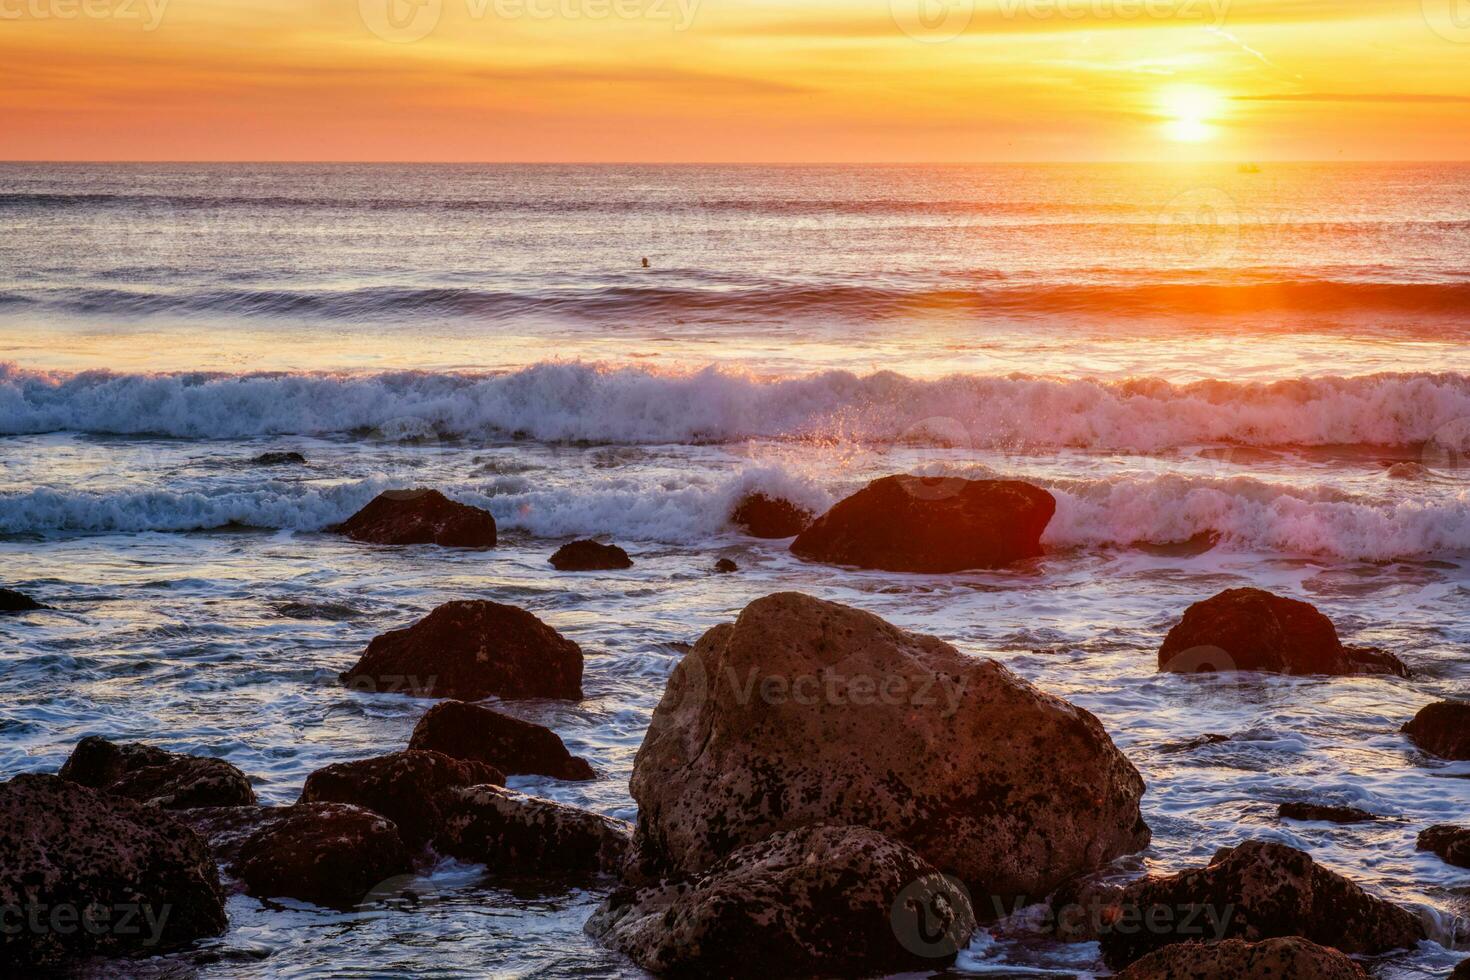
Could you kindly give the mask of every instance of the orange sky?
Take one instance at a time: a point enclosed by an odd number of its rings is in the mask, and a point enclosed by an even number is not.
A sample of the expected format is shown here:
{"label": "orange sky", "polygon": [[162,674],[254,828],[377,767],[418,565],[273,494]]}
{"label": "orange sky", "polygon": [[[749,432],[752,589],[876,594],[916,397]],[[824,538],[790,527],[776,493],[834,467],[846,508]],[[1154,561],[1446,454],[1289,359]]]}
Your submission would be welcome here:
{"label": "orange sky", "polygon": [[211,160],[859,161],[1207,159],[1470,159],[1470,18],[1460,0],[621,0],[0,0],[0,159]]}

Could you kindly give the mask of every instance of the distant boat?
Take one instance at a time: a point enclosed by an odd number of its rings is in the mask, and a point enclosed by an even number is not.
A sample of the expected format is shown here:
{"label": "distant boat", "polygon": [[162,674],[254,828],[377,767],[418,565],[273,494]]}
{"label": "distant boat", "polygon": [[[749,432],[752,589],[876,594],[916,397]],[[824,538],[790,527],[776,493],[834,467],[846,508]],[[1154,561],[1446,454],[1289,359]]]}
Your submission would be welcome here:
{"label": "distant boat", "polygon": [[1257,164],[1251,163],[1243,163],[1238,166],[1238,172],[1244,174],[1256,174],[1261,172],[1261,168]]}

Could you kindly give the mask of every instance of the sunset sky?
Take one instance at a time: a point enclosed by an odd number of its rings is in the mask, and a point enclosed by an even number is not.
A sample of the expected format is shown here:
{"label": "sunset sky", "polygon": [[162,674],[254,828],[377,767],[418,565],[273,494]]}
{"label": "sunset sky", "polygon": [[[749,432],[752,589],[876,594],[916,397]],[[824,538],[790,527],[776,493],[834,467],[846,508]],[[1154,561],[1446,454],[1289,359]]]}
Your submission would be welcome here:
{"label": "sunset sky", "polygon": [[0,0],[0,159],[134,160],[791,161],[1470,159],[1470,2],[1452,0],[891,0],[254,0]]}

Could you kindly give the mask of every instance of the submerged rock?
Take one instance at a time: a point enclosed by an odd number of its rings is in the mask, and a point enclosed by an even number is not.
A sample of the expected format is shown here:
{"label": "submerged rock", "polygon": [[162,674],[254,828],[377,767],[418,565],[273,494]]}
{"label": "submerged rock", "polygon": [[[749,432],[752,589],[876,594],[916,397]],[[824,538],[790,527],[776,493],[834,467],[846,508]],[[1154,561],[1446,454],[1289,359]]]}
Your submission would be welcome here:
{"label": "submerged rock", "polygon": [[15,590],[0,588],[0,614],[40,610],[49,608],[26,595]]}
{"label": "submerged rock", "polygon": [[301,803],[334,803],[351,804],[384,816],[395,823],[405,843],[413,848],[429,842],[441,826],[450,788],[487,784],[504,785],[505,777],[501,771],[485,763],[452,758],[439,752],[411,750],[383,756],[328,766],[308,776],[300,798]]}
{"label": "submerged rock", "polygon": [[1055,512],[1055,499],[1044,489],[1019,481],[974,481],[952,478],[900,475],[880,479],[835,505],[798,536],[789,550],[804,560],[900,572],[939,573],[999,567],[1043,554],[1040,538]]}
{"label": "submerged rock", "polygon": [[1422,851],[1432,851],[1447,863],[1470,869],[1470,829],[1448,825],[1436,825],[1420,833],[1417,840],[1417,848]]}
{"label": "submerged rock", "polygon": [[1100,937],[1105,961],[1116,970],[1162,947],[1194,940],[1235,938],[1252,942],[1294,935],[1354,955],[1372,955],[1413,946],[1426,937],[1419,919],[1406,910],[1371,895],[1350,880],[1315,864],[1307,853],[1275,842],[1250,841],[1220,851],[1208,867],[1135,882],[1123,890],[1110,928]]}
{"label": "submerged rock", "polygon": [[814,516],[810,511],[784,498],[772,497],[758,492],[745,495],[738,501],[731,514],[730,522],[752,536],[764,539],[781,539],[798,535],[811,524]]}
{"label": "submerged rock", "polygon": [[1192,605],[1167,635],[1158,654],[1159,671],[1179,673],[1215,672],[1236,670],[1302,675],[1386,674],[1406,678],[1409,670],[1391,652],[1343,646],[1331,621],[1307,602],[1284,598],[1256,588],[1236,588]]}
{"label": "submerged rock", "polygon": [[580,648],[526,610],[478,599],[443,604],[413,626],[383,634],[372,640],[357,664],[340,676],[350,687],[424,697],[450,697],[474,700],[492,696],[510,699],[545,698],[580,700],[583,660]]}
{"label": "submerged rock", "polygon": [[211,806],[242,806],[255,804],[256,797],[247,777],[236,767],[222,759],[169,752],[143,743],[114,743],[100,736],[89,736],[80,741],[59,771],[60,777],[85,786],[166,809],[178,809]]}
{"label": "submerged rock", "polygon": [[251,462],[257,465],[267,466],[290,465],[305,465],[308,461],[303,454],[293,451],[270,451],[260,454],[253,458]]}
{"label": "submerged rock", "polygon": [[1298,802],[1280,804],[1277,815],[1290,820],[1328,822],[1340,824],[1350,824],[1374,821],[1378,819],[1375,815],[1356,808]]}
{"label": "submerged rock", "polygon": [[721,558],[714,564],[714,572],[721,574],[727,574],[734,573],[739,571],[739,566],[733,560],[726,558]]}
{"label": "submerged rock", "polygon": [[407,873],[411,867],[410,855],[393,821],[357,806],[318,803],[276,808],[265,814],[260,826],[241,841],[230,869],[251,895],[261,898],[290,898],[330,908],[354,908],[377,886],[391,877]]}
{"label": "submerged rock", "polygon": [[616,874],[625,863],[633,829],[625,822],[557,802],[542,799],[497,786],[483,785],[451,790],[442,828],[433,843],[440,852],[460,859],[482,863],[498,872],[586,874]]}
{"label": "submerged rock", "polygon": [[723,977],[865,976],[942,968],[967,944],[977,922],[967,894],[908,848],[865,827],[805,827],[741,847],[703,873],[682,881],[615,893],[588,922],[586,931],[654,974]]}
{"label": "submerged rock", "polygon": [[1352,960],[1338,950],[1322,947],[1303,939],[1294,937],[1272,939],[1257,943],[1230,940],[1218,943],[1188,943],[1166,947],[1136,962],[1117,976],[1117,980],[1261,980],[1266,977],[1284,980],[1368,980],[1368,975]]}
{"label": "submerged rock", "polygon": [[1457,761],[1470,759],[1470,702],[1452,701],[1441,701],[1427,706],[1419,711],[1414,718],[1402,730],[1420,748],[1431,755]]}
{"label": "submerged rock", "polygon": [[227,926],[216,866],[200,837],[170,814],[48,774],[24,774],[0,785],[0,909],[5,910],[6,928],[0,930],[0,974],[22,977],[85,956],[153,956],[223,932]]}
{"label": "submerged rock", "polygon": [[489,548],[495,546],[497,538],[495,521],[490,512],[451,500],[437,490],[416,489],[384,492],[346,521],[330,530],[361,542],[390,545],[435,544],[449,547],[472,548]]}
{"label": "submerged rock", "polygon": [[711,628],[674,670],[636,758],[630,788],[639,808],[640,856],[649,874],[701,872],[736,849],[782,831],[821,823],[868,826],[908,846],[936,867],[965,881],[978,894],[1039,900],[1064,881],[1145,846],[1151,836],[1138,811],[1144,782],[1091,713],[1037,689],[993,660],[966,656],[936,638],[905,632],[865,612],[790,592],[753,601],[733,623]]}
{"label": "submerged rock", "polygon": [[621,547],[589,540],[578,540],[561,546],[548,561],[557,571],[618,570],[632,567],[633,561]]}
{"label": "submerged rock", "polygon": [[572,756],[560,738],[550,729],[503,714],[482,706],[456,701],[446,701],[431,708],[416,724],[410,742],[410,749],[435,751],[456,759],[472,760],[492,766],[508,775],[543,775],[565,780],[591,780],[596,778],[593,768],[583,759]]}

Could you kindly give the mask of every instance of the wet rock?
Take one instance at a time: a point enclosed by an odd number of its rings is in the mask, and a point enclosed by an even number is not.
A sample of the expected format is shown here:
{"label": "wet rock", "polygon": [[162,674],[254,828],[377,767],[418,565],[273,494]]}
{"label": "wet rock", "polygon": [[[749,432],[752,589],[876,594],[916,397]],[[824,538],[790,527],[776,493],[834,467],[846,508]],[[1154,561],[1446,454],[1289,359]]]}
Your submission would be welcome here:
{"label": "wet rock", "polygon": [[456,759],[471,760],[492,766],[508,775],[543,775],[565,780],[591,780],[596,778],[593,767],[585,760],[571,755],[560,738],[548,728],[509,716],[485,707],[457,701],[446,701],[431,708],[416,725],[410,741],[410,749],[435,751]]}
{"label": "wet rock", "polygon": [[291,807],[275,808],[261,826],[241,842],[230,870],[249,894],[261,898],[289,898],[333,908],[354,908],[381,882],[411,870],[410,854],[393,822],[377,814],[355,806],[335,804],[300,804]]}
{"label": "wet rock", "polygon": [[143,743],[114,743],[100,736],[89,736],[80,741],[59,771],[60,777],[85,786],[166,809],[178,809],[209,806],[246,806],[256,803],[256,797],[247,777],[239,769],[222,759],[169,752]]}
{"label": "wet rock", "polygon": [[20,592],[8,589],[0,588],[0,614],[40,610],[49,608]]}
{"label": "wet rock", "polygon": [[436,490],[385,491],[346,521],[330,530],[361,542],[390,545],[435,544],[449,547],[472,548],[490,548],[496,544],[496,525],[492,515],[481,509],[453,501]]}
{"label": "wet rock", "polygon": [[1117,975],[1117,980],[1260,980],[1265,977],[1286,980],[1368,980],[1368,975],[1353,961],[1339,951],[1317,945],[1300,938],[1277,938],[1254,944],[1233,940],[1218,943],[1193,943],[1174,945],[1151,954]]}
{"label": "wet rock", "polygon": [[586,931],[654,974],[713,977],[865,976],[941,968],[954,960],[956,950],[965,946],[977,924],[967,894],[908,848],[864,827],[803,827],[738,849],[703,873],[686,880],[615,893],[588,922]]}
{"label": "wet rock", "polygon": [[1407,667],[1389,652],[1343,646],[1331,621],[1307,602],[1276,596],[1260,589],[1238,587],[1189,606],[1180,622],[1169,631],[1157,656],[1160,672],[1190,673],[1238,670],[1303,675],[1385,674],[1408,677]]}
{"label": "wet rock", "polygon": [[1160,747],[1160,751],[1170,753],[1193,751],[1211,745],[1224,743],[1230,741],[1231,736],[1214,733],[1207,733],[1182,742],[1166,743]]}
{"label": "wet rock", "polygon": [[1470,980],[1470,958],[1460,962],[1450,976],[1450,980]]}
{"label": "wet rock", "polygon": [[353,688],[431,697],[450,697],[476,700],[492,696],[510,699],[545,698],[580,700],[583,659],[580,648],[530,613],[513,606],[479,600],[447,602],[410,627],[385,633],[372,641],[357,664],[340,677]]}
{"label": "wet rock", "polygon": [[6,928],[0,931],[0,975],[23,976],[85,956],[153,956],[223,932],[227,928],[217,870],[203,842],[194,832],[167,813],[51,775],[26,773],[0,785],[0,907],[6,914]]}
{"label": "wet rock", "polygon": [[1375,821],[1377,816],[1357,808],[1299,802],[1281,804],[1278,809],[1278,816],[1289,820],[1328,822],[1340,824],[1350,824]]}
{"label": "wet rock", "polygon": [[1432,851],[1447,863],[1470,869],[1470,829],[1448,825],[1436,825],[1420,833],[1417,840],[1418,849],[1422,851]]}
{"label": "wet rock", "polygon": [[711,628],[674,670],[637,756],[630,787],[639,808],[639,855],[651,872],[697,873],[736,849],[777,832],[815,824],[859,824],[903,842],[936,867],[965,881],[976,894],[1041,899],[1063,881],[1146,846],[1151,836],[1138,811],[1144,782],[1090,713],[1037,689],[993,660],[967,656],[936,638],[905,632],[865,612],[792,592],[753,601],[733,623]]}
{"label": "wet rock", "polygon": [[1018,481],[977,481],[904,475],[881,478],[837,504],[798,536],[789,550],[804,560],[900,572],[937,573],[1000,567],[1044,553],[1039,540],[1055,511],[1055,499],[1044,489]]}
{"label": "wet rock", "polygon": [[599,543],[591,540],[579,540],[567,544],[558,549],[548,561],[558,571],[618,570],[632,567],[633,562],[626,552],[618,546]]}
{"label": "wet rock", "polygon": [[409,750],[384,756],[328,766],[309,775],[300,798],[300,803],[337,803],[354,805],[386,817],[395,823],[405,844],[416,848],[428,843],[441,826],[449,788],[487,784],[504,785],[505,777],[501,771],[485,763],[457,759],[432,751]]}
{"label": "wet rock", "polygon": [[303,454],[293,451],[270,451],[258,455],[251,460],[252,464],[266,466],[293,465],[305,465],[308,461]]}
{"label": "wet rock", "polygon": [[1106,962],[1116,970],[1164,946],[1201,939],[1240,939],[1250,942],[1293,935],[1354,955],[1371,955],[1413,946],[1426,937],[1420,921],[1408,911],[1371,895],[1350,880],[1315,864],[1308,854],[1277,842],[1251,841],[1220,851],[1208,867],[1135,882],[1124,890],[1111,927],[1100,938]]}
{"label": "wet rock", "polygon": [[727,574],[734,573],[739,571],[739,566],[733,560],[726,558],[721,558],[714,564],[714,572],[721,574]]}
{"label": "wet rock", "polygon": [[811,512],[784,498],[773,497],[758,492],[745,495],[738,501],[731,514],[730,522],[752,536],[764,539],[781,539],[798,535],[810,525],[814,516]]}
{"label": "wet rock", "polygon": [[1470,702],[1442,701],[1427,706],[1418,712],[1413,720],[1404,726],[1403,730],[1418,747],[1431,755],[1452,760],[1470,760]]}
{"label": "wet rock", "polygon": [[439,852],[464,860],[483,863],[497,872],[582,874],[617,873],[624,864],[632,836],[632,826],[623,821],[496,786],[485,785],[452,790],[443,826],[434,843]]}

